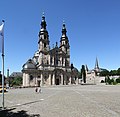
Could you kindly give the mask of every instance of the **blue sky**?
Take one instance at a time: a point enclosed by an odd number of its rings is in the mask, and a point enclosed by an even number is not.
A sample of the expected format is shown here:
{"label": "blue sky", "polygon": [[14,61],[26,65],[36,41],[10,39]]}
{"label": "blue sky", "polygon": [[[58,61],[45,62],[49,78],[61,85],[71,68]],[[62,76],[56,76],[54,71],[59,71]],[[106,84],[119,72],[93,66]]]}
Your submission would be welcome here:
{"label": "blue sky", "polygon": [[[42,13],[44,10],[47,24],[47,29],[49,33],[50,38],[50,42],[51,48],[56,41],[60,42],[62,23],[64,19],[65,21],[67,30],[67,34],[70,42],[71,64],[72,62],[76,68],[80,69],[82,64],[87,64],[89,69],[94,68],[96,56],[98,57],[100,67],[105,68],[110,70],[112,69],[116,69],[120,67],[120,0],[0,0],[0,20],[5,19],[5,74],[9,67],[11,73],[15,71],[21,71],[23,65],[29,58],[33,57],[34,53],[38,48],[38,33],[40,29],[40,25],[41,21]],[[0,65],[1,66],[1,60]]]}

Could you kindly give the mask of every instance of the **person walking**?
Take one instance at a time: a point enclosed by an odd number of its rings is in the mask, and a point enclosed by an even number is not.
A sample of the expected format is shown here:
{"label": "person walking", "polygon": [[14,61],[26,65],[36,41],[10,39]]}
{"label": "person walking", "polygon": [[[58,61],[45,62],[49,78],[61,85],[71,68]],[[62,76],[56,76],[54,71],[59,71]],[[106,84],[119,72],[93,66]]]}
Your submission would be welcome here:
{"label": "person walking", "polygon": [[36,92],[38,92],[38,88],[36,86],[35,91]]}
{"label": "person walking", "polygon": [[42,93],[41,87],[39,87],[38,90],[39,93]]}

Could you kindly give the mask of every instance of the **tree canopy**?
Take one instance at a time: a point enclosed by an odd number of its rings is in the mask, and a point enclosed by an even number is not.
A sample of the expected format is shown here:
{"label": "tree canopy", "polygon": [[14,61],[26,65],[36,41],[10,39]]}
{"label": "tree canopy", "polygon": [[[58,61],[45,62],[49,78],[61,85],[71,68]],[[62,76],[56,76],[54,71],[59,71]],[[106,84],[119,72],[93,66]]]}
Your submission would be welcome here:
{"label": "tree canopy", "polygon": [[81,73],[83,80],[83,82],[86,83],[86,77],[85,66],[83,65],[82,64]]}
{"label": "tree canopy", "polygon": [[101,71],[100,76],[111,76],[120,75],[120,68],[116,69],[118,70],[112,70],[108,71],[108,70]]}

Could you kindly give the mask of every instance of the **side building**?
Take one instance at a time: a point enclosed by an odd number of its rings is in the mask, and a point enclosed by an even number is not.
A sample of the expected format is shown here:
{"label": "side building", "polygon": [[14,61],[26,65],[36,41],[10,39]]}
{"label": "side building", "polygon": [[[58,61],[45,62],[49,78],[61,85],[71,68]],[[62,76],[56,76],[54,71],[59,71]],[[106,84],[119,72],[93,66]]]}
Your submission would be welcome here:
{"label": "side building", "polygon": [[85,66],[86,76],[86,83],[91,84],[98,84],[102,81],[100,80],[105,80],[105,77],[101,77],[99,76],[101,71],[107,70],[99,67],[98,59],[96,58],[95,66],[94,69],[90,70],[88,69],[87,65]]}
{"label": "side building", "polygon": [[78,76],[78,71],[76,68],[72,69],[71,70],[70,57],[70,46],[68,38],[66,32],[67,34],[65,23],[63,23],[62,30],[62,35],[60,39],[60,45],[59,47],[57,41],[56,44],[51,50],[50,45],[49,35],[48,32],[46,28],[47,25],[45,20],[45,16],[43,14],[41,23],[41,27],[38,37],[39,35],[38,44],[38,49],[35,53],[33,57],[26,62],[23,66],[22,73],[23,71],[23,85],[24,87],[35,86],[54,85],[64,85],[73,84],[77,84],[79,83]]}

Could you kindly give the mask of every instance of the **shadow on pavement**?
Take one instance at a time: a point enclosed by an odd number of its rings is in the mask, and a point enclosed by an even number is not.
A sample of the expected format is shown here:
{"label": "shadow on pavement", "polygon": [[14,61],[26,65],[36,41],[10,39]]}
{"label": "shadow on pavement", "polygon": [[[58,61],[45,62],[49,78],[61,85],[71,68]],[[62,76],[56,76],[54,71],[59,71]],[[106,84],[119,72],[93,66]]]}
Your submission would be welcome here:
{"label": "shadow on pavement", "polygon": [[21,106],[26,105],[28,105],[34,103],[41,102],[41,98],[40,100],[28,102],[23,104],[15,105],[11,106],[12,108]]}
{"label": "shadow on pavement", "polygon": [[40,115],[38,114],[30,114],[32,115],[27,114],[27,111],[22,110],[17,112],[13,112],[13,110],[17,109],[16,108],[6,109],[2,110],[2,108],[0,108],[0,117],[40,117]]}

